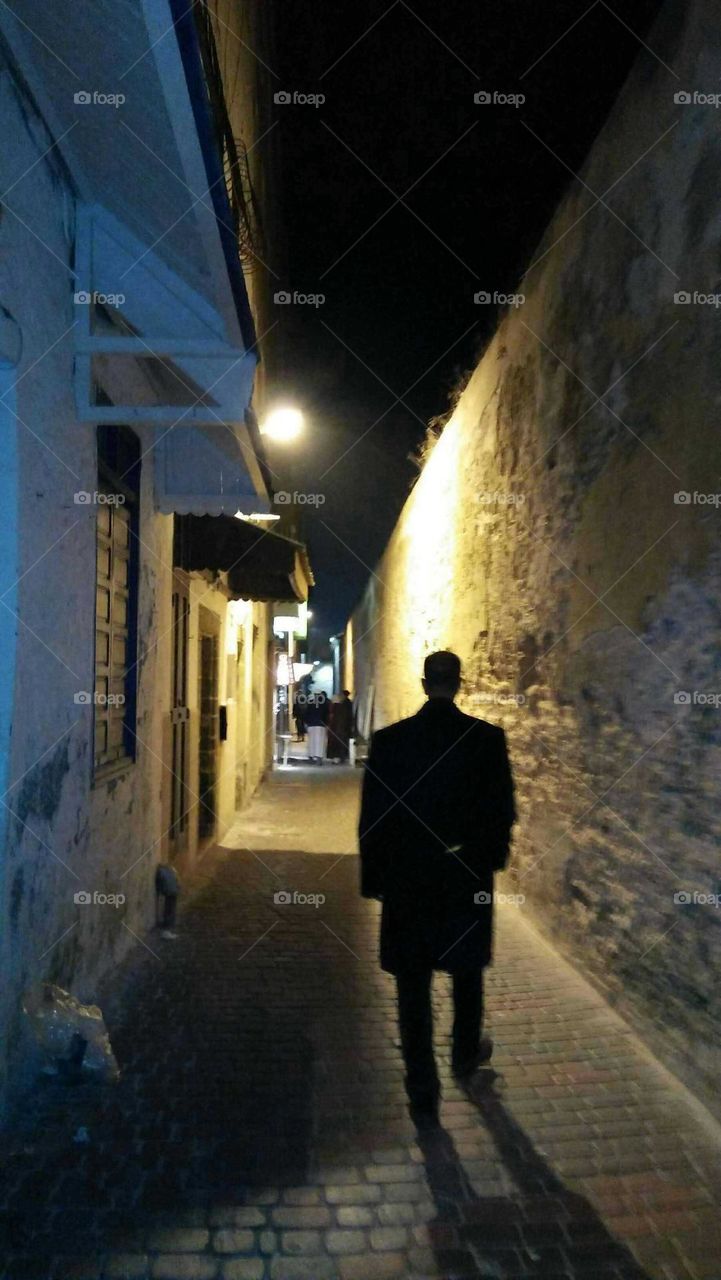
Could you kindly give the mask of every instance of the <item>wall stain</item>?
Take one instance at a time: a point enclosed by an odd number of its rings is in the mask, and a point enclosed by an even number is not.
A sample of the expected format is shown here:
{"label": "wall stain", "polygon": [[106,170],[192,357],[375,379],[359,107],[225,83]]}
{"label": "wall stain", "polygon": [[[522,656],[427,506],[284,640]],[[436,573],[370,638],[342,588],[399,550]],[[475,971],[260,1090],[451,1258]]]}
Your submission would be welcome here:
{"label": "wall stain", "polygon": [[35,814],[47,823],[51,824],[60,804],[63,782],[70,768],[68,738],[54,750],[52,755],[28,774],[23,781],[11,810],[16,820],[16,837],[18,841],[22,838],[22,830],[29,816]]}

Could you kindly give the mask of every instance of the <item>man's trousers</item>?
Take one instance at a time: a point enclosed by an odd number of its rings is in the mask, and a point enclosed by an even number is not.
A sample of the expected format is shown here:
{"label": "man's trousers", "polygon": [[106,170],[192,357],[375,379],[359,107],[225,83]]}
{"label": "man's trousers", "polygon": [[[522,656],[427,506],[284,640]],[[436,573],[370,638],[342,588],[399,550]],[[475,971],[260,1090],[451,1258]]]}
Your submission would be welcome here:
{"label": "man's trousers", "polygon": [[[433,1048],[433,1021],[431,995],[433,970],[406,970],[396,975],[400,1035],[406,1070],[406,1087],[410,1098],[436,1096],[439,1090],[439,1083]],[[478,967],[452,975],[454,1012],[452,1050],[453,1064],[457,1066],[471,1062],[478,1055],[483,1013],[483,969]]]}

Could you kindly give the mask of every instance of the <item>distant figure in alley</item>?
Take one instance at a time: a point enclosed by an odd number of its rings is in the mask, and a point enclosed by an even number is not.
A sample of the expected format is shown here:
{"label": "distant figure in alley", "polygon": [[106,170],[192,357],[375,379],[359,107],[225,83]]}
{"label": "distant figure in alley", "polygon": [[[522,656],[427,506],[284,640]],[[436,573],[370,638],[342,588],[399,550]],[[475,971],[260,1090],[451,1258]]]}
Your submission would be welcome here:
{"label": "distant figure in alley", "polygon": [[350,740],[353,735],[354,719],[354,710],[349,690],[343,690],[341,694],[334,695],[329,705],[328,739],[328,757],[338,763],[347,763],[349,758],[349,750]]}
{"label": "distant figure in alley", "polygon": [[326,753],[327,745],[328,703],[327,695],[321,690],[315,691],[309,685],[304,710],[304,722],[308,737],[307,755],[310,762],[323,763]]}
{"label": "distant figure in alley", "polygon": [[382,968],[396,976],[399,1022],[411,1116],[418,1120],[437,1117],[440,1088],[433,1048],[431,987],[434,969],[452,974],[454,1006],[452,1069],[459,1078],[469,1077],[492,1054],[492,1041],[481,1035],[483,1016],[483,968],[491,962],[494,873],[506,867],[515,813],[512,778],[503,729],[462,713],[454,704],[461,682],[461,661],[452,651],[439,651],[426,657],[422,684],[428,700],[417,714],[374,733],[365,770],[359,828],[362,895],[382,900],[380,955]]}

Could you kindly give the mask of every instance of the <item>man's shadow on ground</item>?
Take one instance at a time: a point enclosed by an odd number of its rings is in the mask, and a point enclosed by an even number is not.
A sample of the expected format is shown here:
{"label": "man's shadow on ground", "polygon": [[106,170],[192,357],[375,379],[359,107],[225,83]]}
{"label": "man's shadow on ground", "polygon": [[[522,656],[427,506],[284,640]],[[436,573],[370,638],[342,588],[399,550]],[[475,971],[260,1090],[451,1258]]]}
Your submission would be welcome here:
{"label": "man's shadow on ground", "polygon": [[465,1092],[476,1106],[508,1173],[518,1188],[516,1196],[479,1196],[474,1190],[449,1133],[438,1124],[420,1127],[417,1140],[423,1154],[428,1184],[439,1215],[427,1225],[437,1266],[446,1280],[503,1280],[507,1277],[537,1277],[541,1280],[569,1280],[569,1276],[593,1276],[593,1280],[650,1280],[628,1249],[613,1237],[588,1201],[582,1196],[569,1190],[542,1158],[520,1126],[512,1118],[495,1089],[498,1074],[491,1069],[479,1072]]}

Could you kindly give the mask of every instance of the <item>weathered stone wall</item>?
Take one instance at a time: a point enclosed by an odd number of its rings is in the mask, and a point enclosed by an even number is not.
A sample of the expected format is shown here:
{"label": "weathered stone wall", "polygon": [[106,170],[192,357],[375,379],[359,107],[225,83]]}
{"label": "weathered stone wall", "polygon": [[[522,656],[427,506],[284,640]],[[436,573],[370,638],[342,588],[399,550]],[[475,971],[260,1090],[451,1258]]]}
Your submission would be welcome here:
{"label": "weathered stone wall", "polygon": [[512,873],[536,922],[605,992],[670,1066],[715,1107],[720,1015],[721,911],[710,903],[674,901],[678,893],[719,893],[721,707],[707,696],[721,693],[721,510],[692,496],[721,492],[719,312],[711,303],[673,301],[679,290],[713,294],[719,281],[721,142],[718,111],[709,103],[676,103],[673,94],[717,91],[721,36],[710,3],[672,0],[647,40],[660,59],[643,52],[578,181],[572,182],[519,289],[527,301],[506,313],[409,499],[353,622],[356,693],[375,687],[375,725],[412,712],[422,697],[418,682],[423,655],[439,646],[455,647],[465,663],[464,708],[505,725],[515,768],[520,811]]}

